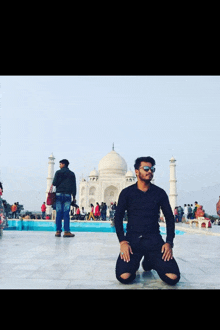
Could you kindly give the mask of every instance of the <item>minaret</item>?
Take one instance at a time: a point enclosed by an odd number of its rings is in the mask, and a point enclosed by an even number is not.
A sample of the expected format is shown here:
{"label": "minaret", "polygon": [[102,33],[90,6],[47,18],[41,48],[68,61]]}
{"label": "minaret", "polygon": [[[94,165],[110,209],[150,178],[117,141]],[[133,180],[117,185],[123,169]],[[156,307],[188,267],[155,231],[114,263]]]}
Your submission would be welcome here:
{"label": "minaret", "polygon": [[[52,153],[49,157],[48,168],[47,186],[46,193],[46,198],[47,200],[47,196],[53,181],[54,173],[54,167],[55,161],[54,163],[55,158]],[[46,214],[51,214],[52,212],[52,206],[48,206],[47,204]]]}
{"label": "minaret", "polygon": [[171,207],[174,213],[174,210],[177,205],[177,192],[176,181],[177,183],[176,176],[176,165],[175,163],[176,161],[174,157],[173,156],[170,160],[170,190],[169,199]]}

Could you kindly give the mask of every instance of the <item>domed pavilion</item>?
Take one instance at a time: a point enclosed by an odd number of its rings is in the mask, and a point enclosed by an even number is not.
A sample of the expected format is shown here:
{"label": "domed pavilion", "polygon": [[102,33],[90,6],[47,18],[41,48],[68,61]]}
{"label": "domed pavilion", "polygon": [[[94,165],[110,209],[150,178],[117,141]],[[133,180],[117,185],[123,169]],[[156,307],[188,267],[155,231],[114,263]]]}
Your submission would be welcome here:
{"label": "domed pavilion", "polygon": [[98,172],[95,168],[90,172],[88,180],[82,179],[79,185],[79,204],[80,210],[83,206],[87,212],[90,210],[90,206],[91,202],[94,206],[97,201],[100,205],[104,201],[108,207],[112,203],[117,202],[121,190],[127,187],[136,182],[136,176],[131,170],[127,171],[127,164],[123,157],[121,156],[115,151],[113,146],[112,150],[105,156],[100,160],[98,167]]}

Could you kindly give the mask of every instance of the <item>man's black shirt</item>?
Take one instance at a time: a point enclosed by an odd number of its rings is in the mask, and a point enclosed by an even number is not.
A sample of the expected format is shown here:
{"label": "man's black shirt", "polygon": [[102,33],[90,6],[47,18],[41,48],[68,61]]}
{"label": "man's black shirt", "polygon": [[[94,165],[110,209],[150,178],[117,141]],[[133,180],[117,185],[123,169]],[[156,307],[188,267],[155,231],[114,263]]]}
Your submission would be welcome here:
{"label": "man's black shirt", "polygon": [[76,192],[76,180],[74,172],[70,171],[69,168],[65,167],[57,171],[56,172],[53,181],[52,185],[56,186],[56,193],[72,194],[75,198]]}
{"label": "man's black shirt", "polygon": [[150,188],[145,192],[138,190],[137,183],[122,190],[119,197],[117,208],[115,216],[115,223],[116,233],[120,242],[127,239],[126,238],[123,227],[123,219],[126,209],[128,217],[127,229],[127,233],[136,233],[142,235],[142,236],[150,234],[160,234],[159,228],[160,208],[161,208],[166,220],[167,234],[166,242],[169,242],[172,246],[175,235],[175,228],[174,217],[169,201],[168,197],[165,191],[159,187],[153,184],[150,184]]}

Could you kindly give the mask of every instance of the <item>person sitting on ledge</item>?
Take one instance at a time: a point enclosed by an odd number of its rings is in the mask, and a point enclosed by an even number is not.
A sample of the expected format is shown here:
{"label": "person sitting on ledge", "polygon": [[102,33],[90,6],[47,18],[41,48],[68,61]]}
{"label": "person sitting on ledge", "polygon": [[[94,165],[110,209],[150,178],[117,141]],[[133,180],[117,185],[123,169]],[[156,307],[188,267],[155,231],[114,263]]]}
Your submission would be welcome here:
{"label": "person sitting on ledge", "polygon": [[[134,184],[122,190],[119,196],[118,204],[115,216],[115,225],[116,233],[120,243],[120,252],[116,264],[116,277],[121,283],[126,284],[130,283],[134,280],[142,258],[144,256],[142,266],[145,271],[156,270],[161,279],[170,285],[174,285],[180,280],[180,273],[179,268],[173,256],[172,247],[173,249],[173,241],[175,234],[175,227],[174,216],[166,192],[157,186],[151,183],[155,169],[155,160],[150,157],[141,157],[136,159],[135,164],[135,171],[138,181]],[[166,220],[167,233],[166,242],[164,242],[159,230],[159,223],[160,209],[161,207]],[[127,230],[126,235],[124,232],[123,223],[123,219],[126,209],[128,217]]]}
{"label": "person sitting on ledge", "polygon": [[197,209],[195,213],[196,220],[197,219],[200,217],[204,217],[205,212],[204,212],[202,208],[203,208],[200,204],[197,208]]}

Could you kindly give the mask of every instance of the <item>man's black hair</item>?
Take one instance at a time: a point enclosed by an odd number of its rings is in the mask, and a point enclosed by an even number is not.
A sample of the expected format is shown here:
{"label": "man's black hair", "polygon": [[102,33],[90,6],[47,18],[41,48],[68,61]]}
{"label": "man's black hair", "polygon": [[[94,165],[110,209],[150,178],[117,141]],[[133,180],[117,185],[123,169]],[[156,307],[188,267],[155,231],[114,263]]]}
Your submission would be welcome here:
{"label": "man's black hair", "polygon": [[66,167],[70,166],[69,165],[69,161],[66,159],[64,159],[59,162],[60,163],[65,164]]}
{"label": "man's black hair", "polygon": [[136,170],[140,170],[139,169],[141,162],[148,162],[152,164],[153,167],[156,163],[154,159],[152,157],[148,156],[149,157],[141,157],[137,158],[135,162],[134,167]]}

